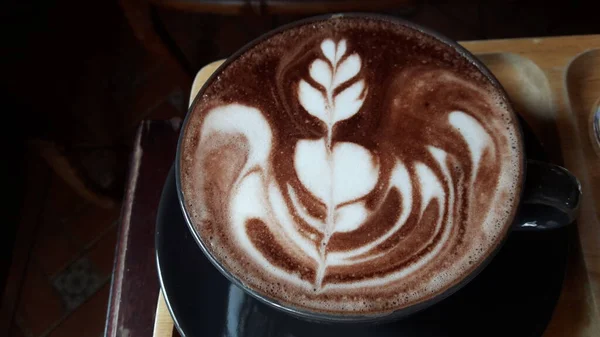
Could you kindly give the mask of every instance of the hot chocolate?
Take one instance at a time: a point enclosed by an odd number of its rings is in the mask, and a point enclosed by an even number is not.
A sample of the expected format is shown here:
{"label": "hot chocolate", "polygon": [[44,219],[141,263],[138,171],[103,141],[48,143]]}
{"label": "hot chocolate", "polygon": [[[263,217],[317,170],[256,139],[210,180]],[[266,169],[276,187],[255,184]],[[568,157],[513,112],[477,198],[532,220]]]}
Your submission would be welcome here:
{"label": "hot chocolate", "polygon": [[208,82],[193,105],[181,139],[180,177],[185,207],[206,249],[221,265],[246,286],[285,305],[313,311],[337,314],[383,313],[423,301],[452,287],[473,271],[499,243],[510,226],[518,200],[523,172],[522,143],[517,123],[497,87],[453,47],[416,30],[385,19],[357,17],[338,17],[293,27],[270,36],[239,55]]}

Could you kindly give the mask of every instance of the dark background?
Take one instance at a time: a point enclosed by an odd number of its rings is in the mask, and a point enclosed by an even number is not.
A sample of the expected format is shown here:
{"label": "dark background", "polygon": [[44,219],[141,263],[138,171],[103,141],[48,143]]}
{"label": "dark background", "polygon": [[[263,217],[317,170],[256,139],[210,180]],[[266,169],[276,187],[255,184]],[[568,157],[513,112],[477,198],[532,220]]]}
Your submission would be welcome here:
{"label": "dark background", "polygon": [[[103,324],[118,217],[133,135],[140,120],[184,117],[193,76],[204,64],[225,57],[255,37],[282,24],[319,13],[358,8],[402,17],[429,27],[455,40],[491,39],[600,33],[599,10],[593,1],[492,1],[450,2],[376,1],[354,7],[351,1],[331,1],[327,8],[318,1],[307,1],[308,9],[292,1],[280,1],[281,7],[269,7],[273,1],[240,1],[240,7],[221,1],[164,1],[165,5],[154,5],[142,0],[100,1],[11,1],[0,4],[2,63],[0,75],[4,132],[4,164],[6,181],[5,214],[0,243],[0,280],[3,290],[0,335],[8,328],[11,336],[81,335],[70,320],[97,327],[99,336]],[[89,265],[88,275],[99,275],[100,280],[86,288],[81,300],[71,303],[59,281],[73,273],[74,266]]]}

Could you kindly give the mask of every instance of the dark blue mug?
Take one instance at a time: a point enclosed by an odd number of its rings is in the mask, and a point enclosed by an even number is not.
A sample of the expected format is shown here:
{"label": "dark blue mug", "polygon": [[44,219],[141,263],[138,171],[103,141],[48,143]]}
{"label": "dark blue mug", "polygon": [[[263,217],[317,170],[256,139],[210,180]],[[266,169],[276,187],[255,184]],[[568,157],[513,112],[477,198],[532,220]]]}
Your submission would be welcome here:
{"label": "dark blue mug", "polygon": [[[576,218],[581,196],[581,188],[578,179],[566,169],[551,163],[527,159],[527,155],[523,153],[525,181],[521,193],[520,200],[512,226],[512,231],[544,231],[566,226],[572,224]],[[378,323],[401,318],[424,309],[444,299],[463,287],[485,268],[501,247],[501,244],[487,255],[484,262],[454,286],[435,296],[407,307],[386,314],[334,315],[286,306],[247,287],[213,257],[198,235],[184,202],[181,186],[181,137],[180,137],[175,164],[176,181],[180,205],[183,211],[188,227],[199,246],[208,259],[227,279],[248,294],[273,308],[296,317],[311,321],[337,323]],[[453,49],[469,61],[500,90],[508,103],[507,95],[498,81],[489,70],[473,55],[457,43],[433,31],[398,18],[369,14],[342,14],[346,16],[355,16],[378,17],[391,21],[435,38]],[[250,48],[267,38],[286,29],[312,22],[325,20],[333,15],[310,18],[284,26],[262,36],[240,49],[215,71],[211,78],[218,76],[221,70]],[[188,114],[181,130],[185,130],[190,114]],[[203,87],[196,97],[201,97],[206,87]],[[503,243],[510,231],[502,239]],[[524,126],[520,124],[521,134]]]}

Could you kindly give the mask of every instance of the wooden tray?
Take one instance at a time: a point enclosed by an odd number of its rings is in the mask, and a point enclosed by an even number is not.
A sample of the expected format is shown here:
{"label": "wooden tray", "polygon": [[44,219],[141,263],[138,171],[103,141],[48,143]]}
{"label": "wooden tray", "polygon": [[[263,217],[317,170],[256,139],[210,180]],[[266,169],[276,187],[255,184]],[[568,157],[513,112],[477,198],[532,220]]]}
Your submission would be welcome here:
{"label": "wooden tray", "polygon": [[[583,199],[577,226],[578,234],[572,238],[572,245],[565,283],[552,319],[545,332],[546,337],[562,336],[591,337],[600,335],[600,152],[596,153],[589,130],[591,126],[590,116],[600,98],[600,35],[496,40],[461,42],[463,46],[478,56],[495,75],[506,89],[515,107],[530,125],[549,153],[551,159],[572,171],[582,181]],[[154,337],[172,337],[173,323],[161,293],[159,294],[154,331]],[[223,61],[219,60],[207,65],[199,71],[193,83],[190,98],[190,103],[204,83]]]}

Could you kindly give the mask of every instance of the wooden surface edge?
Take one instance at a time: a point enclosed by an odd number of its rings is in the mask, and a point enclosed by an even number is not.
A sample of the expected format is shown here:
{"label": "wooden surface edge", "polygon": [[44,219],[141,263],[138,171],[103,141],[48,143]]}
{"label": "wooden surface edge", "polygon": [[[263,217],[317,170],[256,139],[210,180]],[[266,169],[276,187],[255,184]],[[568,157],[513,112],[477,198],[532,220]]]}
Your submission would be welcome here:
{"label": "wooden surface edge", "polygon": [[126,249],[128,242],[128,235],[130,227],[130,221],[137,183],[142,154],[141,147],[141,141],[145,126],[143,122],[138,128],[134,142],[134,148],[130,158],[128,184],[125,191],[125,198],[122,205],[121,217],[119,221],[119,226],[117,242],[117,246],[115,249],[115,258],[109,298],[107,310],[107,317],[105,327],[105,337],[119,337],[119,331],[118,327],[119,321],[119,308],[121,300],[122,285],[122,281],[124,274]]}
{"label": "wooden surface edge", "polygon": [[172,337],[173,333],[174,323],[167,306],[162,290],[159,293],[155,318],[155,323],[153,333],[153,337]]}

